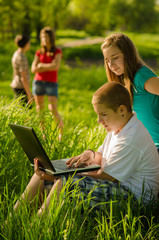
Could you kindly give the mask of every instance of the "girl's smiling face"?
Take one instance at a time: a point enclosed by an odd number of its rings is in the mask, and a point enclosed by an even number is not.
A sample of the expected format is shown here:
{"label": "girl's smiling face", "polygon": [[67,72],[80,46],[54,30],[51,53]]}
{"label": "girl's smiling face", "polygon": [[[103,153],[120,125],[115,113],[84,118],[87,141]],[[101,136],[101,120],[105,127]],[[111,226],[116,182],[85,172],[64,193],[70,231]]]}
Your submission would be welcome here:
{"label": "girl's smiling face", "polygon": [[112,72],[119,76],[123,74],[124,72],[124,56],[123,54],[118,47],[114,46],[109,46],[111,47],[105,48],[103,50],[104,60],[105,60],[108,65],[108,66]]}

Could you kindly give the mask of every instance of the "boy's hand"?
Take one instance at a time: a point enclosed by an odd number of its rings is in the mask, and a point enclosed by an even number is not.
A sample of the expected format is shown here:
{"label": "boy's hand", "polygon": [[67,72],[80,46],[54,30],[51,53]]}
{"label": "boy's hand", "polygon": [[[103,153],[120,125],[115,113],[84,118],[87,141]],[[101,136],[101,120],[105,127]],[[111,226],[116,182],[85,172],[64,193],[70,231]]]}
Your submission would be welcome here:
{"label": "boy's hand", "polygon": [[79,155],[71,158],[65,163],[69,166],[67,167],[71,167],[74,163],[74,167],[87,166],[93,163],[93,161],[94,155],[92,151],[88,150],[86,150],[86,151]]}
{"label": "boy's hand", "polygon": [[42,171],[39,169],[38,158],[35,158],[34,161],[34,172],[38,175],[41,180],[45,180],[54,182],[55,178],[56,177],[47,174],[43,171]]}

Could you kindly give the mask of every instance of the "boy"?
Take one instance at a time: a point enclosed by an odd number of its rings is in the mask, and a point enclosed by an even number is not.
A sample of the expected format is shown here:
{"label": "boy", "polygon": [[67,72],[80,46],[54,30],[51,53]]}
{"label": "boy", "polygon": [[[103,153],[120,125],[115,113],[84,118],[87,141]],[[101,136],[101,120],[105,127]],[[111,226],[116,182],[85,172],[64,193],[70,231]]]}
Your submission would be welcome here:
{"label": "boy", "polygon": [[[90,206],[94,206],[97,203],[108,201],[114,197],[112,193],[116,192],[118,197],[123,196],[128,198],[129,191],[133,193],[135,197],[139,199],[142,195],[143,187],[144,183],[145,196],[145,200],[149,200],[151,197],[151,191],[156,197],[159,189],[159,157],[154,143],[148,132],[141,122],[136,118],[136,114],[132,112],[130,97],[128,90],[121,84],[114,82],[108,82],[98,89],[93,96],[92,102],[94,109],[98,116],[98,122],[101,123],[108,133],[103,143],[96,152],[90,149],[79,155],[70,159],[67,163],[69,168],[75,163],[76,167],[81,164],[85,164],[87,165],[96,163],[101,165],[101,169],[95,172],[90,172],[79,175],[75,175],[72,179],[73,183],[72,188],[74,187],[76,181],[80,179],[77,185],[81,188],[81,192],[86,196],[92,188],[95,190],[91,193],[93,198],[90,202]],[[54,176],[50,176],[39,170],[38,163],[38,159],[35,159],[35,173],[22,196],[30,202],[39,190],[42,194],[46,186],[50,185],[50,191],[45,203],[44,202],[37,214],[41,215],[44,209],[48,208],[50,203],[51,198],[56,188],[58,194],[59,194],[65,181],[67,181],[68,176],[62,176],[56,180]],[[19,200],[16,204],[15,210],[20,203]]]}

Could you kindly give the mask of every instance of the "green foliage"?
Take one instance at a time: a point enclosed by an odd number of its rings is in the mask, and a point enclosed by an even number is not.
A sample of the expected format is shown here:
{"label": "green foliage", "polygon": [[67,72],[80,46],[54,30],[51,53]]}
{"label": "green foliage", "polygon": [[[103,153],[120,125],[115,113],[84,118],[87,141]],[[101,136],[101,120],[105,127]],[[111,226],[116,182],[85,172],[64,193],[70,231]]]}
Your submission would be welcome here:
{"label": "green foliage", "polygon": [[134,0],[125,1],[123,0],[110,0],[108,6],[108,14],[106,18],[107,22],[107,28],[111,30],[118,29],[120,29],[120,31],[131,31],[143,33],[145,32],[152,33],[157,31],[158,33],[157,27],[159,19],[158,18],[158,14],[156,8],[155,10],[156,3],[155,5],[155,0],[151,1],[151,0],[140,0],[142,1]]}
{"label": "green foliage", "polygon": [[88,32],[94,35],[97,35],[102,34],[106,27],[106,23],[103,19],[107,14],[108,1],[104,0],[94,0],[90,2],[88,1],[86,1],[72,0],[69,5],[69,10],[71,15],[68,20],[69,20],[68,23],[74,25],[72,26],[76,29],[84,29]]}
{"label": "green foliage", "polygon": [[11,80],[12,74],[12,70],[11,59],[13,52],[14,54],[15,46],[13,41],[9,41],[8,43],[4,44],[5,43],[0,43],[0,59],[1,65],[0,69],[1,67],[0,76],[0,81],[4,80],[9,79]]}
{"label": "green foliage", "polygon": [[[106,16],[106,25],[107,29],[113,30],[116,29],[122,29],[126,30],[129,25],[128,24],[131,17],[130,18],[130,13],[131,9],[130,4],[128,1],[120,0],[118,1],[114,0],[110,0],[108,6],[108,14]],[[124,18],[123,16],[124,13]]]}
{"label": "green foliage", "polygon": [[11,1],[7,0],[1,0],[0,21],[1,19],[0,35],[2,40],[5,38],[13,38],[16,34],[25,33],[29,35],[33,33],[38,40],[40,29],[47,25],[48,25],[57,30],[63,30],[67,28],[86,31],[93,35],[103,35],[105,31],[121,29],[119,30],[142,32],[158,32],[158,24],[159,20],[158,13],[158,2],[155,0],[131,0],[127,1],[121,0],[94,0],[90,1],[76,0],[47,0],[43,1],[37,0],[20,0],[22,1],[14,0]]}
{"label": "green foliage", "polygon": [[73,50],[73,52],[71,48],[65,48],[63,49],[64,55],[64,59],[78,60],[79,59],[83,60],[88,59],[102,59],[103,55],[101,49],[101,44],[95,44],[91,46],[84,46],[74,47]]}
{"label": "green foliage", "polygon": [[146,2],[145,4],[145,0],[139,0],[141,1],[135,0],[133,0],[131,16],[131,24],[128,29],[129,30],[139,32],[154,32],[156,27],[156,24],[153,23],[158,22],[157,12],[155,10],[155,4],[156,0],[146,0]]}
{"label": "green foliage", "polygon": [[[38,198],[34,199],[34,205],[23,202],[23,204],[16,213],[13,210],[13,206],[16,200],[13,193],[12,197],[8,195],[8,190],[7,185],[4,192],[5,194],[5,201],[3,205],[1,200],[0,205],[1,214],[0,221],[3,222],[7,219],[7,225],[1,226],[1,231],[0,236],[5,239],[12,240],[18,239],[39,240],[45,239],[49,240],[53,239],[60,240],[67,239],[74,240],[91,239],[89,240],[99,239],[97,240],[106,239],[134,239],[138,240],[143,239],[158,239],[159,233],[159,229],[158,218],[150,217],[146,217],[149,210],[139,204],[135,206],[131,198],[131,196],[119,206],[114,200],[103,204],[103,211],[97,211],[93,208],[89,208],[89,203],[92,198],[90,194],[84,198],[82,196],[77,185],[72,193],[68,191],[71,184],[71,177],[63,188],[63,190],[60,194],[58,204],[57,201],[57,195],[52,196],[51,203],[49,210],[44,213],[40,219],[36,215],[38,208]],[[155,212],[157,209],[151,204],[151,212]],[[12,218],[10,215],[11,212]]]}
{"label": "green foliage", "polygon": [[[47,0],[43,2],[43,10],[45,11],[42,11],[42,19],[44,20],[45,24],[46,25],[50,25],[56,29],[61,28],[59,27],[64,28],[65,26],[65,19],[66,19],[68,14],[67,7],[70,1],[71,0],[55,0],[53,1]],[[45,14],[46,12],[47,10],[47,15]]]}
{"label": "green foliage", "polygon": [[153,34],[145,33],[141,34],[131,33],[126,33],[132,40],[135,44],[136,45],[139,52],[142,57],[142,58],[147,59],[158,59],[159,55],[158,53],[159,51],[159,39],[157,34]]}

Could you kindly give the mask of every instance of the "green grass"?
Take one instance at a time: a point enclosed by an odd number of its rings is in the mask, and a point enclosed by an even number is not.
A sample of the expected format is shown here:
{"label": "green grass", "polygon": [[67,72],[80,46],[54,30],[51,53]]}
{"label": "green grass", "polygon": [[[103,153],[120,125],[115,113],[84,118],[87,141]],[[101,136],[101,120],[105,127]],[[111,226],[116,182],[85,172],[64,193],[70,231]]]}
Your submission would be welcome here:
{"label": "green grass", "polygon": [[[36,215],[38,205],[32,206],[25,205],[18,211],[17,215],[13,214],[12,219],[9,215],[16,201],[25,188],[29,180],[33,173],[33,171],[27,158],[13,134],[7,123],[10,122],[33,127],[41,141],[47,153],[51,159],[65,158],[77,155],[86,149],[91,148],[95,150],[101,145],[106,134],[105,130],[97,124],[97,118],[92,106],[91,101],[94,91],[106,82],[105,70],[103,66],[98,66],[94,65],[88,68],[82,61],[83,54],[89,49],[95,59],[100,47],[96,52],[97,46],[76,49],[70,49],[66,50],[71,53],[64,57],[59,73],[59,94],[58,109],[64,121],[64,134],[61,142],[58,142],[58,134],[55,123],[46,108],[45,118],[46,124],[45,133],[46,137],[46,141],[44,141],[39,127],[40,121],[36,113],[35,107],[31,110],[21,107],[18,100],[13,100],[13,92],[9,85],[12,77],[12,70],[10,60],[15,48],[14,43],[9,42],[5,44],[1,43],[0,58],[1,63],[0,68],[0,117],[1,121],[0,128],[0,211],[0,239],[21,239],[33,240],[40,239],[67,239],[71,240],[90,239],[95,240],[114,239],[118,240],[129,239],[159,239],[159,211],[158,204],[151,203],[145,207],[141,207],[140,204],[134,207],[132,200],[124,201],[120,207],[114,202],[107,203],[107,208],[101,213],[88,208],[88,204],[91,196],[81,200],[79,198],[79,190],[75,189],[71,203],[69,192],[65,197],[61,193],[59,205],[53,198],[49,214],[44,215],[40,222]],[[143,35],[129,34],[138,44],[143,50],[146,57],[147,51],[150,56],[156,58],[158,49],[156,35]],[[68,55],[72,58],[75,57],[79,63],[79,67],[72,68],[65,65],[65,61]],[[31,63],[37,44],[33,43],[30,52],[28,53],[29,63]],[[8,225],[4,227],[3,233],[1,227],[7,217]],[[86,49],[81,53],[81,49]],[[83,214],[80,213],[83,208]]]}
{"label": "green grass", "polygon": [[[148,34],[150,33],[141,34],[126,32],[125,34],[129,36],[132,40],[136,46],[142,58],[144,58],[144,60],[155,59],[157,62],[158,65],[159,57],[159,34]],[[102,53],[101,50],[101,44],[95,44],[91,46],[86,45],[72,48],[69,48],[63,49],[64,53],[64,59],[74,59],[78,58],[83,59],[91,59],[89,60],[96,59],[103,59]],[[107,37],[110,33],[102,37]]]}
{"label": "green grass", "polygon": [[68,39],[68,38],[71,39],[69,38],[74,39],[78,39],[85,38],[89,36],[89,34],[84,31],[79,31],[72,29],[68,29],[64,30],[57,30],[56,33],[56,37],[59,39],[63,38]]}
{"label": "green grass", "polygon": [[84,46],[74,47],[72,52],[71,48],[64,48],[63,50],[65,58],[65,60],[69,59],[70,60],[74,60],[78,59],[85,60],[90,59],[88,60],[98,59],[102,59],[103,57],[102,53],[101,48],[100,49],[101,44],[95,44],[91,46]]}
{"label": "green grass", "polygon": [[156,34],[150,34],[146,33],[144,34],[140,34],[128,33],[129,38],[130,37],[137,47],[137,48],[139,51],[142,58],[147,59],[153,59],[155,58],[158,62],[159,58],[159,36]]}

